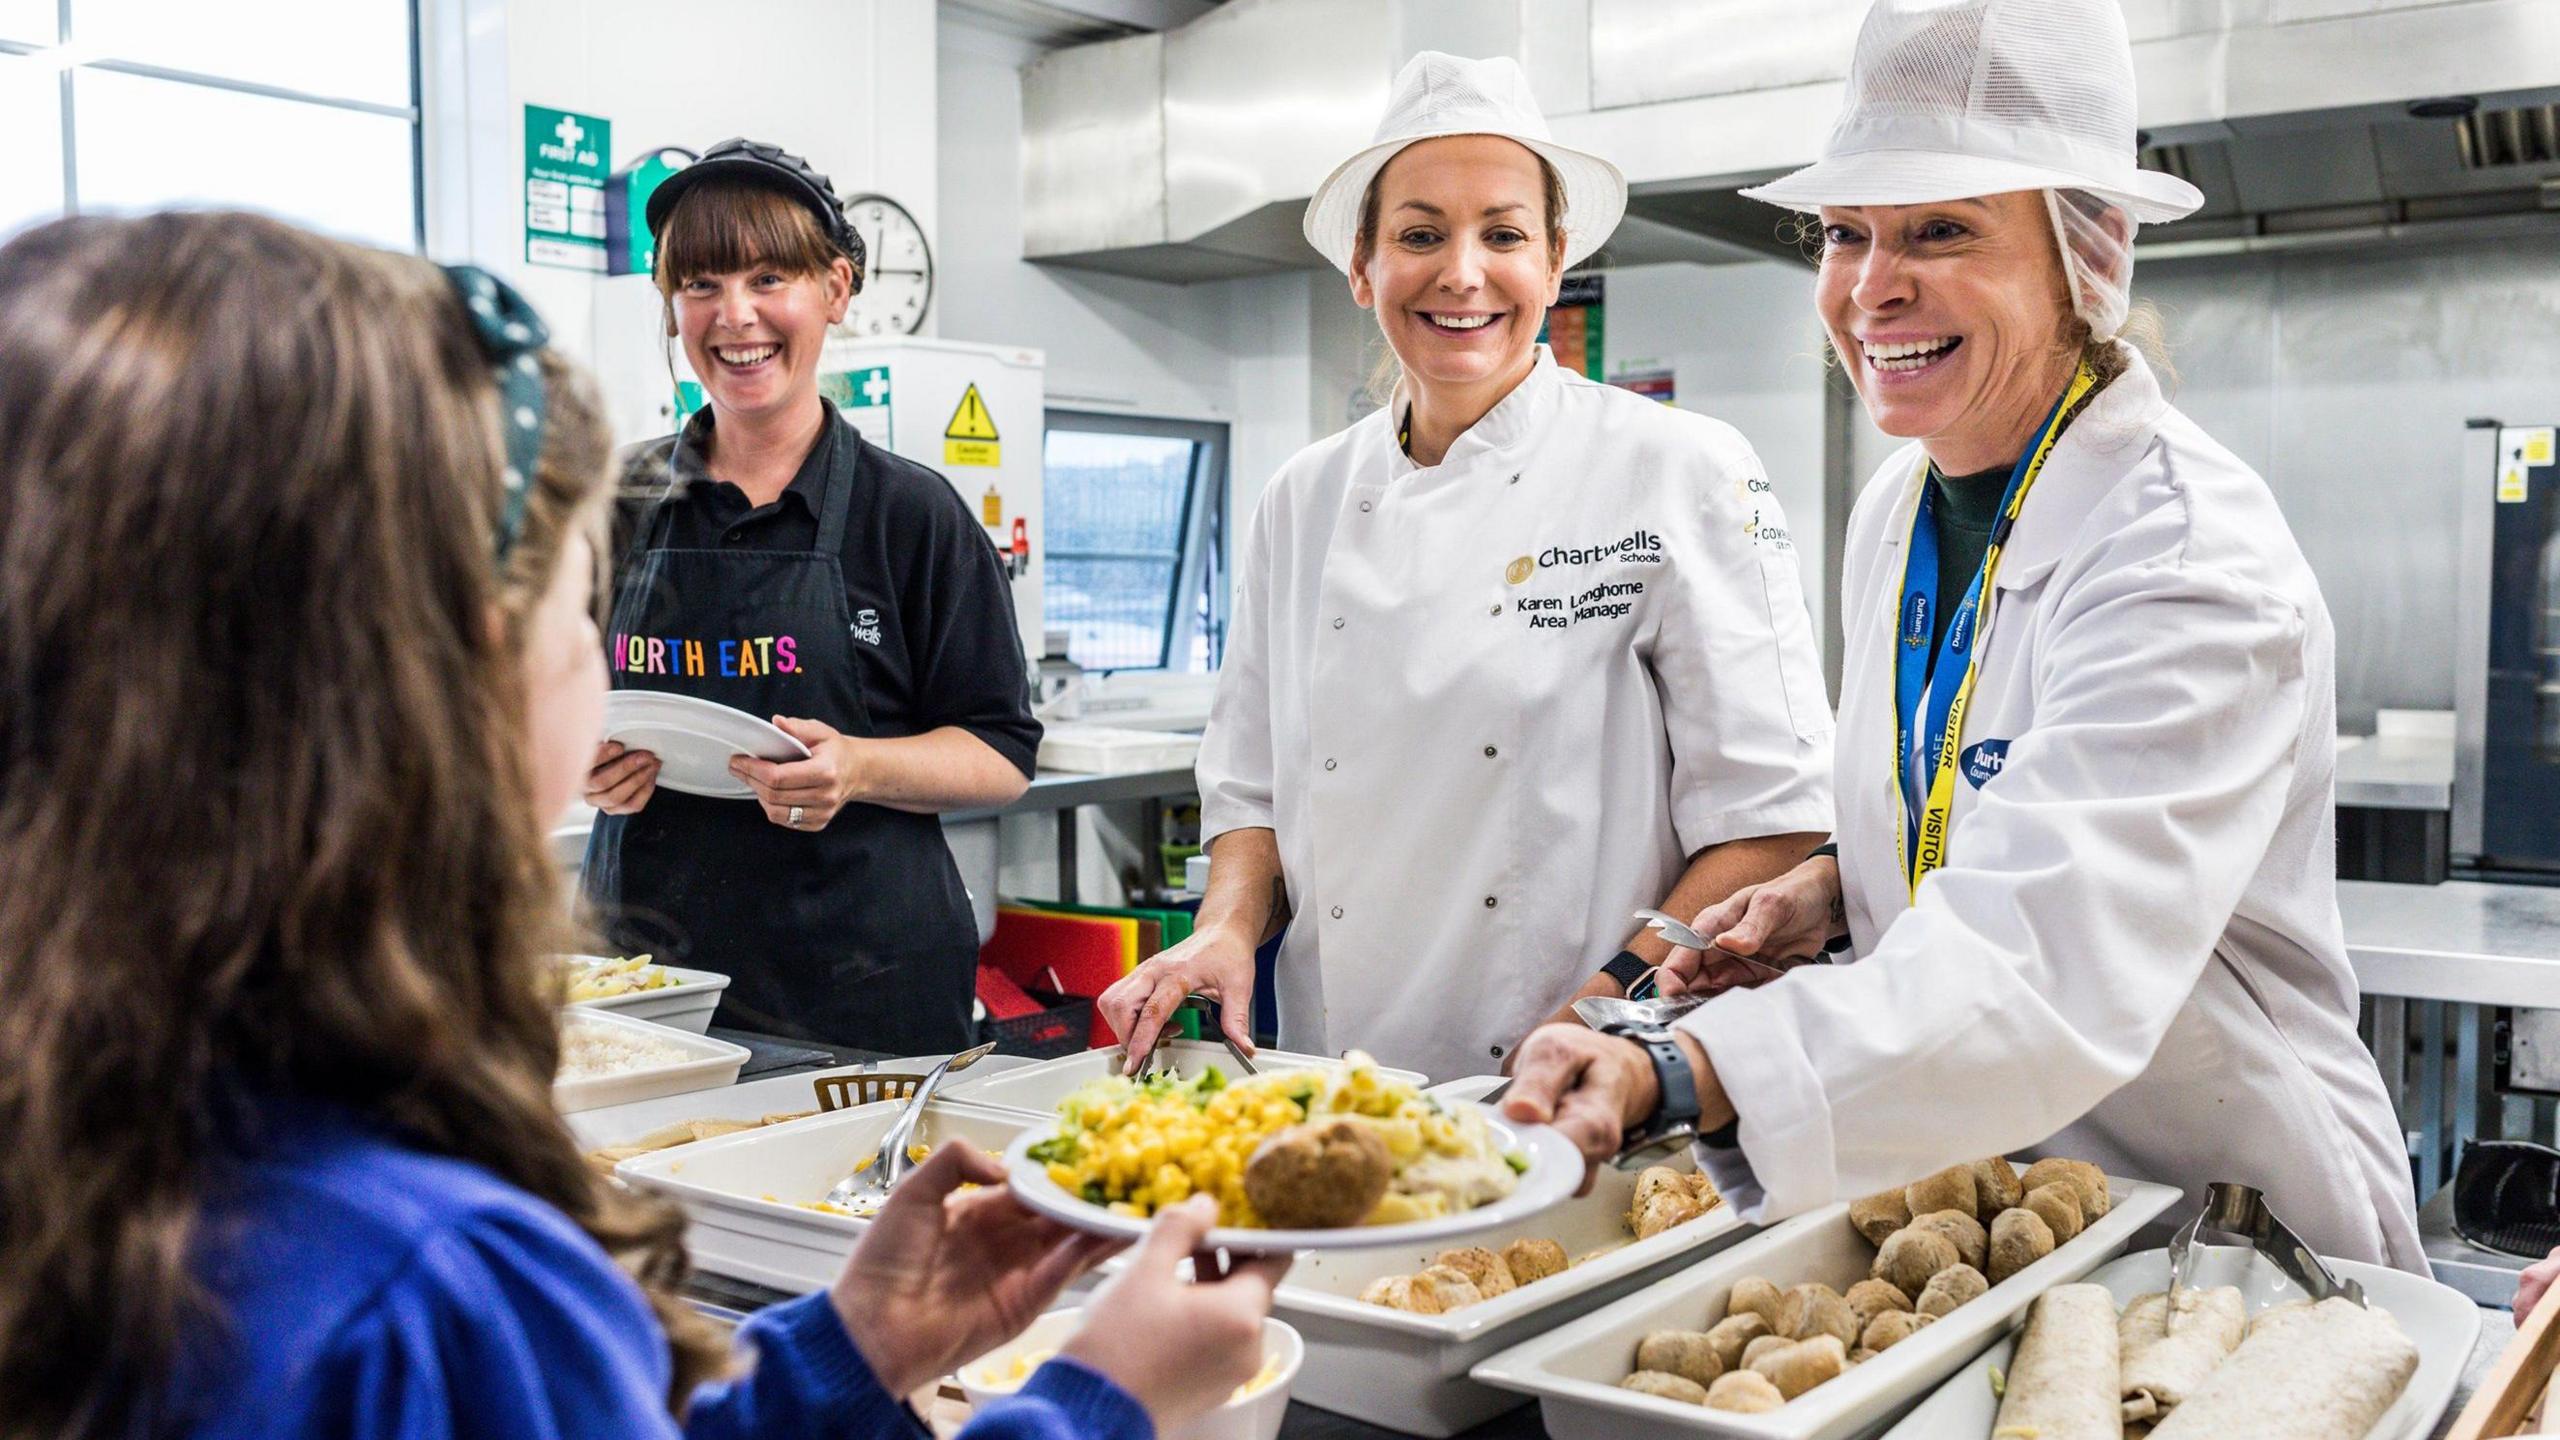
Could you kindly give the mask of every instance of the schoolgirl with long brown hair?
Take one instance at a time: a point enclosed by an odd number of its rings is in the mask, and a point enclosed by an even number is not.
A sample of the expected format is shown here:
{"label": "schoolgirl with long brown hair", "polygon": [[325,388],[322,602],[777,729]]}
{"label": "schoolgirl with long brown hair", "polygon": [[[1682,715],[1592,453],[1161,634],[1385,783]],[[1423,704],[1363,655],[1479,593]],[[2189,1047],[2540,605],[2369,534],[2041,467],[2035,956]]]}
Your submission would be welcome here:
{"label": "schoolgirl with long brown hair", "polygon": [[[185,1436],[885,1435],[918,1433],[898,1397],[1027,1322],[1101,1251],[1011,1205],[990,1162],[953,1148],[914,1171],[834,1286],[749,1321],[736,1377],[716,1336],[671,1297],[684,1269],[678,1216],[590,1172],[550,1104],[559,993],[547,956],[572,946],[542,824],[578,793],[598,736],[604,680],[593,608],[609,439],[584,379],[544,347],[540,321],[494,278],[349,246],[247,215],[57,221],[0,246],[0,1137],[0,1437]],[[1250,1372],[1270,1272],[1177,1289],[1172,1266],[1208,1223],[1190,1215],[1166,1225],[1093,1309],[1097,1321],[1013,1403],[978,1419],[990,1434],[1130,1436],[1205,1406]]]}

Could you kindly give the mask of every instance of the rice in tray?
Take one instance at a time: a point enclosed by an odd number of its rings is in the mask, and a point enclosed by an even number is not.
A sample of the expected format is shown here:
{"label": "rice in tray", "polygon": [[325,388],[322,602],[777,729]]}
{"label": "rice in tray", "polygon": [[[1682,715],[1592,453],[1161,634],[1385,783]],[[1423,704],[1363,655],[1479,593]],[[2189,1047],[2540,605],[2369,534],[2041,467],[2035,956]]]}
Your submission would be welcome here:
{"label": "rice in tray", "polygon": [[562,1081],[586,1080],[683,1063],[699,1058],[696,1053],[671,1040],[633,1033],[620,1028],[572,1023],[564,1028],[560,1068],[555,1079]]}

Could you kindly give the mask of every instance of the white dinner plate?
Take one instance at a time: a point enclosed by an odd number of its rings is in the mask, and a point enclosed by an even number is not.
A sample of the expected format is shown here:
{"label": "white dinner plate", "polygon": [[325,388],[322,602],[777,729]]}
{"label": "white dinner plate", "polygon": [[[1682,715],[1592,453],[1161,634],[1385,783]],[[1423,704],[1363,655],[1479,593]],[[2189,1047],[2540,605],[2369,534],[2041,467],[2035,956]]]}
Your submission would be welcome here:
{"label": "white dinner plate", "polygon": [[[2448,1407],[2476,1342],[2482,1320],[2472,1300],[2433,1280],[2374,1265],[2329,1258],[2325,1263],[2337,1277],[2362,1284],[2368,1303],[2390,1314],[2419,1351],[2419,1364],[2396,1401],[2367,1434],[2367,1440],[2422,1440]],[[2000,1405],[1989,1382],[1991,1370],[2006,1371],[2016,1348],[2014,1334],[1951,1378],[1889,1433],[1891,1440],[1990,1440]],[[2201,1247],[2193,1283],[2199,1286],[2237,1285],[2252,1317],[2280,1301],[2301,1298],[2304,1292],[2247,1247]],[[2138,1295],[2166,1288],[2167,1251],[2154,1249],[2125,1255],[2087,1276],[2090,1282],[2105,1285],[2120,1309]]]}
{"label": "white dinner plate", "polygon": [[765,720],[728,706],[691,696],[647,690],[618,690],[608,693],[605,705],[605,736],[635,750],[648,750],[660,759],[658,787],[711,798],[754,798],[754,790],[729,772],[729,759],[741,754],[778,762],[809,758],[809,747]]}
{"label": "white dinner plate", "polygon": [[[1460,1213],[1405,1223],[1294,1230],[1218,1227],[1208,1232],[1202,1247],[1243,1254],[1434,1245],[1445,1239],[1514,1224],[1570,1198],[1583,1181],[1583,1158],[1570,1141],[1550,1126],[1511,1123],[1489,1107],[1473,1105],[1483,1116],[1498,1150],[1522,1156],[1528,1164],[1511,1193],[1499,1201]],[[1025,1130],[1006,1148],[1005,1161],[1014,1195],[1027,1207],[1086,1233],[1136,1240],[1146,1236],[1152,1221],[1120,1214],[1063,1190],[1027,1152],[1032,1146],[1056,1134],[1054,1121]]]}

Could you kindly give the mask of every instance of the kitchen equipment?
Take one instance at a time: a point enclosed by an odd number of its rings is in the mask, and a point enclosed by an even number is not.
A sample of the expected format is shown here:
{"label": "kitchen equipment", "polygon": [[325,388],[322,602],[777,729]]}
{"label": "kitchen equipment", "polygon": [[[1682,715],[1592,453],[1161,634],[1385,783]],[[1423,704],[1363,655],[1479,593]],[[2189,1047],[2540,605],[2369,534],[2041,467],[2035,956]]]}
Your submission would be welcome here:
{"label": "kitchen equipment", "polygon": [[2078,1279],[2121,1251],[2135,1234],[2178,1199],[2176,1188],[2119,1178],[2110,1180],[2111,1209],[2072,1240],[1895,1346],[1768,1414],[1721,1412],[1623,1389],[1638,1342],[1653,1330],[1706,1329],[1722,1317],[1735,1280],[1757,1275],[1781,1286],[1820,1281],[1839,1291],[1868,1276],[1875,1249],[1848,1223],[1846,1204],[1828,1206],[1766,1231],[1607,1307],[1476,1365],[1474,1379],[1539,1398],[1546,1432],[1555,1440],[1686,1440],[1696,1436],[1751,1437],[1755,1440],[1841,1440],[1866,1432],[1962,1367],[2001,1334],[2046,1288]]}
{"label": "kitchen equipment", "polygon": [[859,1167],[829,1190],[823,1202],[863,1213],[875,1210],[911,1166],[907,1153],[921,1113],[947,1074],[967,1068],[994,1051],[992,1042],[954,1054],[927,1073],[906,1102],[906,1108],[884,1136],[871,1164]]}
{"label": "kitchen equipment", "polygon": [[860,1105],[913,1098],[923,1079],[922,1073],[864,1070],[813,1078],[812,1087],[820,1110],[830,1112]]}
{"label": "kitchen equipment", "polygon": [[604,705],[605,738],[657,755],[661,766],[656,784],[667,789],[706,797],[754,799],[754,789],[730,773],[729,761],[739,754],[781,763],[810,757],[809,747],[763,719],[706,699],[668,692],[626,689],[609,692]]}
{"label": "kitchen equipment", "polygon": [[2475,418],[2466,434],[2462,455],[2456,702],[2455,786],[2449,843],[2453,861],[2495,871],[2560,873],[2560,721],[2560,459],[2553,426],[2516,426]]}
{"label": "kitchen equipment", "polygon": [[2274,1215],[2258,1189],[2229,1181],[2210,1184],[2204,1207],[2174,1234],[2169,1249],[2169,1289],[2172,1299],[2166,1322],[2174,1330],[2180,1311],[2173,1301],[2177,1292],[2189,1287],[2201,1237],[2209,1235],[2244,1240],[2314,1301],[2341,1296],[2361,1306],[2367,1303],[2361,1286],[2353,1279],[2342,1281]]}
{"label": "kitchen equipment", "polygon": [[[1585,1169],[1578,1149],[1560,1132],[1546,1126],[1520,1125],[1484,1107],[1464,1107],[1462,1102],[1443,1105],[1446,1110],[1479,1109],[1498,1151],[1520,1157],[1525,1164],[1510,1195],[1474,1209],[1412,1222],[1291,1230],[1217,1226],[1207,1233],[1199,1248],[1251,1254],[1421,1246],[1434,1249],[1459,1237],[1519,1224],[1571,1196],[1581,1185]],[[1152,1221],[1110,1210],[1066,1191],[1049,1176],[1045,1163],[1030,1157],[1029,1149],[1057,1133],[1055,1119],[1023,1130],[1007,1148],[1004,1160],[1016,1198],[1026,1207],[1083,1232],[1134,1241],[1145,1237]]]}

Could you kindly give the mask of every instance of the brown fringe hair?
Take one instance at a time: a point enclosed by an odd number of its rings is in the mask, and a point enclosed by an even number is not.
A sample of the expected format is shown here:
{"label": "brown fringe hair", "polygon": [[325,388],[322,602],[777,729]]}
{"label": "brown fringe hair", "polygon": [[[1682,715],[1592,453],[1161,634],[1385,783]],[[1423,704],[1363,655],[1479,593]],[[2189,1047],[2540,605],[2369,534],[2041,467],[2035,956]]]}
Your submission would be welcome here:
{"label": "brown fringe hair", "polygon": [[721,1361],[719,1345],[669,1295],[684,1271],[678,1216],[616,1190],[587,1167],[550,1101],[558,982],[547,957],[572,943],[529,781],[520,631],[571,535],[595,530],[605,489],[609,438],[585,380],[549,355],[550,426],[524,533],[502,576],[491,561],[502,455],[498,394],[453,289],[435,267],[237,213],[60,220],[0,247],[0,673],[0,1130],[12,1147],[0,1181],[0,1437],[130,1434],[159,1424],[174,1363],[222,1319],[191,1267],[224,1141],[259,1095],[309,1096],[347,1106],[420,1148],[473,1162],[560,1209],[636,1275],[668,1322],[677,1357],[672,1406]]}

